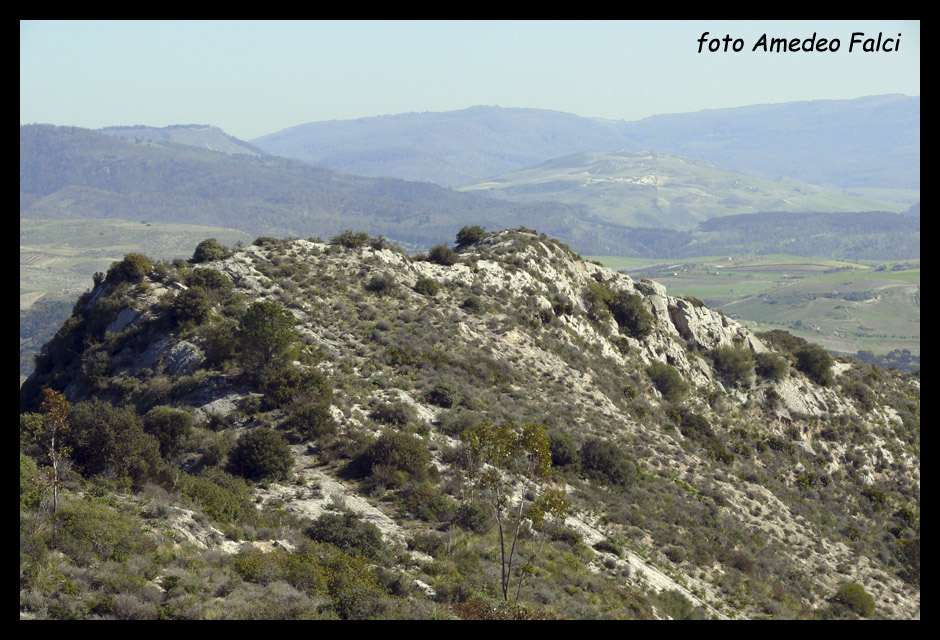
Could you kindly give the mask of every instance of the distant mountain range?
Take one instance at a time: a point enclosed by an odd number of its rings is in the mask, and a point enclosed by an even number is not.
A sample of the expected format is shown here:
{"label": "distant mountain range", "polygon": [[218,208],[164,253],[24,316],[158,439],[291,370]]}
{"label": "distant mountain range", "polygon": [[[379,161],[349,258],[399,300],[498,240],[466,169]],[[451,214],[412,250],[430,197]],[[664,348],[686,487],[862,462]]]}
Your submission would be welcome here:
{"label": "distant mountain range", "polygon": [[[756,227],[744,217],[734,224],[750,225],[744,235],[727,226],[702,238],[687,235],[701,222],[718,216],[765,211],[902,211],[908,207],[795,184],[782,184],[717,170],[707,162],[668,153],[633,152],[576,154],[472,187],[516,201],[445,189],[435,184],[356,176],[290,159],[241,152],[244,148],[219,130],[202,126],[151,130],[141,127],[106,133],[74,128],[33,125],[21,127],[20,214],[25,219],[83,219],[96,218],[208,225],[238,230],[255,235],[328,237],[350,228],[383,235],[415,250],[453,241],[456,231],[468,223],[496,229],[524,226],[557,236],[584,254],[660,257],[687,255],[703,243],[726,251],[751,252],[777,248],[782,235],[795,233],[761,221]],[[908,258],[918,254],[919,219],[884,215],[889,232],[866,219],[861,224],[837,217],[811,246],[824,254],[850,258],[852,247],[865,247],[866,258]],[[872,242],[872,234],[893,234],[889,242]],[[205,150],[209,143],[226,152]]]}
{"label": "distant mountain range", "polygon": [[244,231],[255,235],[328,237],[350,228],[389,238],[411,248],[426,248],[452,239],[464,224],[479,224],[492,229],[531,225],[571,240],[586,239],[582,251],[597,250],[595,222],[569,205],[549,203],[514,203],[453,191],[434,184],[355,176],[285,158],[220,153],[181,144],[155,143],[139,136],[120,137],[78,128],[29,125],[20,127],[20,217],[52,219],[112,218],[126,220],[211,225]]}
{"label": "distant mountain range", "polygon": [[99,130],[109,135],[137,142],[172,143],[185,145],[218,152],[233,154],[244,154],[256,156],[267,155],[264,151],[249,143],[229,135],[217,127],[209,125],[176,125],[160,128],[139,125],[134,126],[108,127]]}
{"label": "distant mountain range", "polygon": [[632,122],[588,118],[554,111],[479,106],[457,111],[438,113],[414,113],[304,124],[252,140],[253,144],[269,153],[320,164],[359,175],[396,177],[451,186],[463,186],[575,153],[623,150],[669,152],[707,160],[720,169],[776,180],[792,179],[823,187],[876,187],[898,189],[920,189],[920,98],[887,94],[850,100],[794,102],[656,116]]}
{"label": "distant mountain range", "polygon": [[911,203],[891,203],[844,189],[822,188],[792,180],[779,182],[740,173],[721,171],[707,161],[665,152],[643,151],[615,151],[611,152],[584,152],[563,157],[458,189],[519,202],[551,201],[583,208],[608,222],[626,226],[689,230],[705,220],[729,215],[767,211],[796,212],[823,211],[838,212],[886,209],[900,212],[909,208]]}

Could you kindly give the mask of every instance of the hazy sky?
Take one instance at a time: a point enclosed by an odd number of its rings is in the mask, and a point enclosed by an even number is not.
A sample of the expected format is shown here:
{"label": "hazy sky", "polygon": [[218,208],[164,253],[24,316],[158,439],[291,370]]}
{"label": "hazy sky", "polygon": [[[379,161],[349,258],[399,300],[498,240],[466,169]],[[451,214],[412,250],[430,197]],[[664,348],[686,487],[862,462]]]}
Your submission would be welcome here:
{"label": "hazy sky", "polygon": [[[20,121],[95,128],[120,125],[212,124],[245,141],[307,122],[409,112],[458,110],[476,105],[541,108],[615,120],[635,120],[656,114],[817,99],[844,99],[891,93],[920,95],[920,23],[916,21],[849,21],[755,22],[717,21],[655,22],[490,22],[72,21],[24,21],[20,23]],[[840,39],[837,52],[774,52],[752,49],[763,33],[769,38],[808,38]],[[853,32],[896,39],[896,52],[848,51]],[[740,52],[697,52],[704,31],[712,38],[741,38]]]}

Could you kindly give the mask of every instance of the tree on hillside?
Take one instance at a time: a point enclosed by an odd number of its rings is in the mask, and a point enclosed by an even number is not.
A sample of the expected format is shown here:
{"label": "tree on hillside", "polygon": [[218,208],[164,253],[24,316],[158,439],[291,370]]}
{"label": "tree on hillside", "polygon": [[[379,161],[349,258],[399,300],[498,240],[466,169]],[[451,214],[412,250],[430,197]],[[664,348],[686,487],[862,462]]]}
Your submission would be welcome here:
{"label": "tree on hillside", "polygon": [[239,332],[242,362],[249,372],[256,374],[266,367],[285,363],[289,349],[297,339],[294,316],[287,310],[276,303],[268,301],[253,302],[241,320],[241,327]]}
{"label": "tree on hillside", "polygon": [[192,260],[193,263],[199,263],[215,261],[223,259],[226,253],[226,247],[218,242],[216,238],[209,238],[200,242],[195,248]]}
{"label": "tree on hillside", "polygon": [[[467,477],[470,482],[470,500],[479,497],[492,507],[499,530],[501,553],[501,588],[504,600],[508,602],[514,560],[521,535],[527,523],[535,532],[542,532],[548,519],[563,517],[570,507],[562,491],[537,487],[537,482],[547,482],[552,476],[550,442],[543,425],[528,423],[519,431],[507,422],[497,427],[491,423],[485,422],[461,434],[466,458]],[[543,534],[538,546],[520,568],[515,600],[517,604],[525,577],[531,573],[532,564],[546,540]],[[526,496],[539,492],[534,500],[529,500]]]}
{"label": "tree on hillside", "polygon": [[62,461],[70,452],[70,448],[62,446],[63,437],[68,425],[68,415],[70,411],[70,404],[61,392],[47,388],[43,391],[44,399],[40,407],[40,412],[43,416],[44,425],[49,442],[48,455],[52,470],[52,477],[47,480],[53,492],[53,514],[57,509],[57,501],[59,485],[59,468]]}

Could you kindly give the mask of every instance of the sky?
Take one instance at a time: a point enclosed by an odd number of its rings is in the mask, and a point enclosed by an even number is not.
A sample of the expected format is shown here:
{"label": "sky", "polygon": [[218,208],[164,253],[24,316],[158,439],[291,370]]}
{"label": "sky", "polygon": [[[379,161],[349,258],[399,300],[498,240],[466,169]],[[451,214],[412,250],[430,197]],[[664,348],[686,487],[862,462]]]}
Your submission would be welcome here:
{"label": "sky", "polygon": [[[806,100],[845,99],[895,93],[920,96],[920,21],[749,21],[687,21],[20,21],[20,122],[96,128],[135,125],[211,124],[244,141],[309,122],[369,117],[399,113],[449,111],[480,105],[549,109],[589,117],[633,121],[654,115]],[[763,33],[767,38],[840,40],[838,51],[767,51],[757,46]],[[881,35],[892,51],[863,51],[864,40]],[[862,43],[849,47],[855,32]]]}

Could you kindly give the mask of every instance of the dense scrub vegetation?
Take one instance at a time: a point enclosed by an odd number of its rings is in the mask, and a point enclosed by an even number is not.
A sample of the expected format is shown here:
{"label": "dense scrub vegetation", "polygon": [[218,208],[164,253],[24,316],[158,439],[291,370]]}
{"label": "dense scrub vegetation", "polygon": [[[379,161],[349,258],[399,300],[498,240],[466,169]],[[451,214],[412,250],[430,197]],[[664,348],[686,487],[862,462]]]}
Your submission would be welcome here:
{"label": "dense scrub vegetation", "polygon": [[[323,244],[259,238],[253,251],[236,252],[261,274],[252,299],[221,272],[196,260],[152,263],[143,277],[133,274],[141,259],[130,258],[90,291],[37,359],[36,372],[20,392],[21,609],[32,616],[54,618],[522,618],[879,617],[887,605],[884,584],[919,585],[920,487],[883,461],[869,483],[864,458],[876,437],[894,458],[919,460],[919,377],[834,362],[783,331],[761,336],[773,352],[755,355],[739,346],[703,351],[693,343],[666,338],[696,366],[709,366],[729,390],[726,395],[691,377],[662,340],[645,300],[592,279],[575,300],[548,286],[524,256],[571,259],[570,250],[527,231],[508,244],[466,231],[459,263],[419,266],[471,274],[464,283],[438,276],[433,295],[392,276],[387,287],[372,286],[372,279],[394,271],[374,256],[389,245],[366,234],[347,232]],[[822,590],[780,537],[750,523],[766,520],[786,531],[808,558],[828,557],[822,542],[802,541],[805,531],[847,550],[835,567],[848,583],[862,584],[850,559],[861,554],[877,565],[881,583],[865,582],[862,593],[876,599],[874,610],[855,588]],[[837,416],[791,414],[780,427],[775,385],[790,378],[841,394],[858,410]],[[503,266],[502,276],[532,283],[522,296],[499,295],[482,277],[481,256]],[[64,430],[52,445],[53,415],[43,401],[46,388],[73,393]],[[637,577],[637,557],[683,586],[681,591],[650,592]],[[598,327],[627,364],[616,364],[568,326]],[[297,503],[318,502],[316,517],[298,516]],[[647,364],[635,356],[636,344],[661,358]],[[535,304],[536,283],[546,285],[548,303]],[[503,354],[488,348],[488,339],[503,336]],[[566,514],[592,525],[575,530]],[[396,260],[418,261],[392,249]],[[536,361],[519,344],[542,353]]]}

